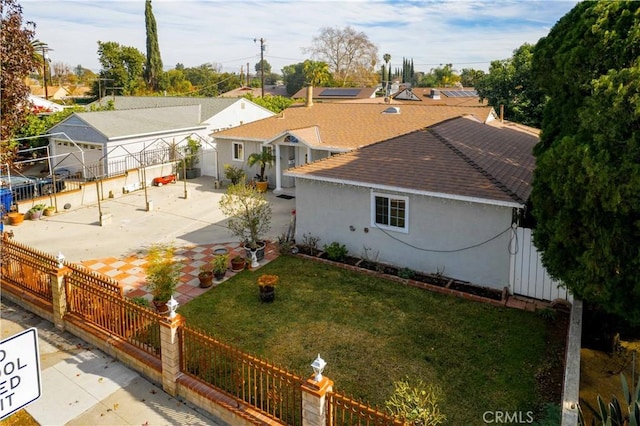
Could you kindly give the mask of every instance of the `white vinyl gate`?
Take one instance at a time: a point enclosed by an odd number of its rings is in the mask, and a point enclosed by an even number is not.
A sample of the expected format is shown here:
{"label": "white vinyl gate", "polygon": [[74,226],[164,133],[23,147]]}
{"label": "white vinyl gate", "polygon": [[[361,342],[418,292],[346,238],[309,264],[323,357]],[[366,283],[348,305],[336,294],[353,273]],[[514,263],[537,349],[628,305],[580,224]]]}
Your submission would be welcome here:
{"label": "white vinyl gate", "polygon": [[551,301],[555,299],[564,299],[570,301],[574,300],[572,296],[565,288],[559,286],[559,282],[552,279],[548,274],[541,261],[541,257],[533,243],[532,233],[531,229],[523,228],[517,228],[516,235],[512,247],[509,287],[510,293],[516,295],[520,295],[541,300]]}

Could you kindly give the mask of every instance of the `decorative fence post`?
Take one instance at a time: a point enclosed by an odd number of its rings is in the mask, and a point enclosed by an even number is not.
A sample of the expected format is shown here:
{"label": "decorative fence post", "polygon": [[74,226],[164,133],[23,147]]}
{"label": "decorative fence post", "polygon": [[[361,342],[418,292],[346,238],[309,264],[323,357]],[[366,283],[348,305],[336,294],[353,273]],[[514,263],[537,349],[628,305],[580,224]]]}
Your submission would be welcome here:
{"label": "decorative fence post", "polygon": [[167,317],[166,320],[160,321],[160,338],[161,350],[162,372],[162,379],[163,389],[172,396],[176,396],[177,392],[176,381],[180,373],[180,346],[178,332],[179,327],[184,324],[186,318],[176,313],[174,317]]}
{"label": "decorative fence post", "polygon": [[57,268],[50,276],[50,280],[52,297],[53,317],[53,321],[56,328],[62,331],[65,331],[65,323],[63,318],[67,310],[67,305],[65,283],[64,276],[70,272],[70,269],[64,265],[64,257],[60,252],[57,258],[58,261]]}
{"label": "decorative fence post", "polygon": [[316,375],[312,375],[302,386],[302,426],[324,426],[327,424],[326,399],[326,393],[333,390],[333,382],[326,377],[322,377],[321,381],[315,382]]}

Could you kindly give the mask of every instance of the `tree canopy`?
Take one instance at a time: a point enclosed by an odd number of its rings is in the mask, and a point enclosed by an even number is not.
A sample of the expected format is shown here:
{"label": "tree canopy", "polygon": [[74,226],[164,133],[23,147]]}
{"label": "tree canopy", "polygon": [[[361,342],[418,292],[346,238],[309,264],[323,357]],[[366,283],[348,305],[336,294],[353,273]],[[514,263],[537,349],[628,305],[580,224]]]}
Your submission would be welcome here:
{"label": "tree canopy", "polygon": [[144,89],[143,75],[143,71],[145,60],[144,54],[134,47],[122,46],[116,42],[104,42],[98,41],[98,49],[99,61],[102,67],[99,74],[99,80],[94,83],[93,92],[101,97],[106,93],[105,88],[109,87],[125,95],[132,95]]}
{"label": "tree canopy", "polygon": [[638,280],[640,265],[640,133],[640,3],[632,1],[604,2],[581,2],[558,22],[536,48],[533,61],[536,80],[550,97],[545,107],[541,141],[536,151],[537,161],[532,194],[533,214],[537,222],[534,232],[535,245],[541,250],[543,263],[552,276],[561,280],[576,296],[626,320],[632,324],[640,324],[640,286]]}
{"label": "tree canopy", "polygon": [[320,34],[313,38],[313,45],[303,50],[307,53],[311,53],[314,59],[327,63],[335,81],[345,87],[349,82],[364,85],[378,80],[375,70],[378,59],[378,48],[370,41],[365,33],[356,31],[349,26],[344,29],[325,27],[320,30]]}
{"label": "tree canopy", "polygon": [[151,4],[151,0],[146,0],[145,5],[146,46],[146,62],[144,70],[144,77],[149,88],[154,91],[160,89],[163,73],[163,67],[158,40],[157,27]]}
{"label": "tree canopy", "polygon": [[541,124],[546,97],[533,79],[532,66],[534,46],[526,43],[513,52],[513,56],[509,59],[492,61],[488,73],[476,81],[475,87],[481,100],[487,99],[489,104],[497,110],[504,105],[505,116],[508,120],[539,128]]}
{"label": "tree canopy", "polygon": [[30,72],[34,70],[36,63],[32,43],[35,33],[35,23],[29,22],[23,25],[21,6],[14,0],[1,0],[0,5],[1,22],[0,41],[0,88],[1,92],[0,103],[0,113],[2,117],[0,121],[0,163],[12,163],[17,147],[16,142],[11,140],[20,127],[24,125],[31,108],[28,96],[30,91],[24,81]]}

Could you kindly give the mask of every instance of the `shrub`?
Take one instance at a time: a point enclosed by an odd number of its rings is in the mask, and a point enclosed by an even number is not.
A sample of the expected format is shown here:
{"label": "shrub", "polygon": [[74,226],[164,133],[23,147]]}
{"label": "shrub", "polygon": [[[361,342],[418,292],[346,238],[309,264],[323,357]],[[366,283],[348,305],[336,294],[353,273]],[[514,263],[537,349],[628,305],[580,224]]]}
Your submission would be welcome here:
{"label": "shrub", "polygon": [[390,398],[385,403],[385,407],[392,416],[403,420],[411,425],[418,426],[435,426],[441,424],[446,420],[446,416],[440,412],[439,405],[442,395],[442,390],[438,387],[430,384],[426,385],[420,379],[415,387],[411,387],[408,381],[394,381],[394,392]]}
{"label": "shrub", "polygon": [[407,279],[411,279],[415,276],[415,272],[411,269],[406,267],[399,270],[398,275],[401,278]]}
{"label": "shrub", "polygon": [[346,245],[342,245],[337,242],[333,242],[328,245],[324,245],[323,249],[327,254],[328,259],[335,261],[344,262],[348,254],[348,251],[345,246]]}
{"label": "shrub", "polygon": [[234,185],[244,181],[246,176],[244,170],[238,167],[228,164],[224,164],[224,172],[225,178],[229,179]]}
{"label": "shrub", "polygon": [[311,235],[310,233],[303,233],[303,240],[301,245],[312,257],[317,253],[318,249],[317,247],[321,237]]}

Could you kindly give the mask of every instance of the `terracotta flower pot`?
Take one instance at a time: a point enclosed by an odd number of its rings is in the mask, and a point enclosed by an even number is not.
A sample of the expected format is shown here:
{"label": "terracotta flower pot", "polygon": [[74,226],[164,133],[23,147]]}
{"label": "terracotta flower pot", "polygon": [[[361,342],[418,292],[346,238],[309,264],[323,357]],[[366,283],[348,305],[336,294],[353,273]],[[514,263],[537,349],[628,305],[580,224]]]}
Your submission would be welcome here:
{"label": "terracotta flower pot", "polygon": [[212,286],[213,284],[214,275],[213,272],[208,271],[206,272],[200,272],[198,276],[200,282],[199,286],[202,288],[208,288]]}
{"label": "terracotta flower pot", "polygon": [[9,224],[10,225],[16,226],[20,224],[24,221],[24,213],[12,212],[7,215],[8,216]]}

